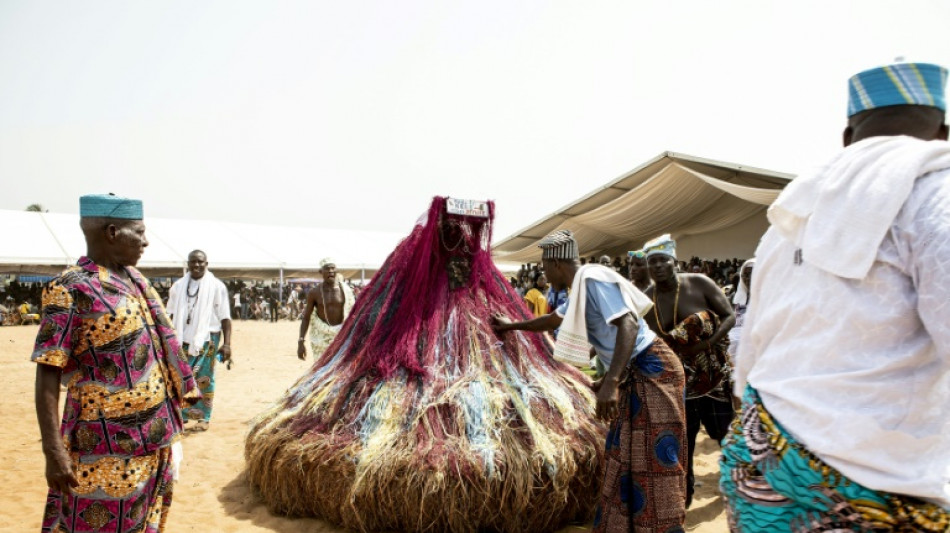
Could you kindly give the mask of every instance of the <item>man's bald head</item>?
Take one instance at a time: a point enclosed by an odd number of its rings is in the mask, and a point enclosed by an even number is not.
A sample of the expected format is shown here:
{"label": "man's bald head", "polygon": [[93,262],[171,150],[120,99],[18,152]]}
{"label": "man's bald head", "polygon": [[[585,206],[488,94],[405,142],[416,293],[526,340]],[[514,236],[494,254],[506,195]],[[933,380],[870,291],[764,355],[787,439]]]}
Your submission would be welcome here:
{"label": "man's bald head", "polygon": [[933,107],[921,105],[897,105],[872,109],[860,112],[850,117],[843,135],[844,146],[846,146],[864,139],[877,136],[893,136],[904,135],[926,140],[948,140],[948,127],[945,122],[945,113],[940,109]]}

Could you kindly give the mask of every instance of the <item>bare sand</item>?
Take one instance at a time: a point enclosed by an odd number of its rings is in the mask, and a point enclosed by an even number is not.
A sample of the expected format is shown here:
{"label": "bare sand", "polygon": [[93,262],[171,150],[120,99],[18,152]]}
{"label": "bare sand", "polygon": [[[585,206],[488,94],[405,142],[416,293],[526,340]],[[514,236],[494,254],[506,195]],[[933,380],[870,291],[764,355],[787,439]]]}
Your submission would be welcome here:
{"label": "bare sand", "polygon": [[[315,519],[288,518],[272,515],[250,489],[245,479],[243,449],[249,420],[263,410],[311,366],[312,360],[299,361],[295,354],[299,323],[285,321],[274,323],[235,321],[232,341],[235,363],[230,371],[218,366],[215,410],[208,432],[191,434],[184,441],[185,456],[180,480],[175,490],[168,531],[172,533],[189,531],[210,532],[275,532],[318,533],[341,532],[346,530]],[[0,389],[4,398],[0,403],[0,456],[5,464],[0,471],[0,532],[38,531],[46,493],[43,458],[35,415],[33,395],[35,367],[29,358],[37,330],[36,326],[0,327]],[[688,512],[687,530],[703,533],[727,532],[722,501],[718,493],[718,446],[701,434],[695,462],[699,485],[693,506]],[[588,531],[588,527],[563,528],[562,533]]]}

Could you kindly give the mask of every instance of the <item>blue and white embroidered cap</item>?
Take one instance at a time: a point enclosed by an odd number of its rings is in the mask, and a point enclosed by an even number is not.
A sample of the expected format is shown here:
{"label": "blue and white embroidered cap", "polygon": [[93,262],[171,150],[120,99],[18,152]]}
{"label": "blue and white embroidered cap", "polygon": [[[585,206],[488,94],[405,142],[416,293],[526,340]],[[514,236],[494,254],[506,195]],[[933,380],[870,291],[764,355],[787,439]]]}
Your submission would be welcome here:
{"label": "blue and white embroidered cap", "polygon": [[947,69],[938,65],[923,63],[899,63],[866,70],[851,77],[849,81],[849,93],[848,118],[865,110],[898,105],[919,105],[935,107],[946,112],[945,91],[948,74]]}
{"label": "blue and white embroidered cap", "polygon": [[669,234],[664,234],[647,242],[643,247],[643,250],[647,258],[657,254],[667,255],[675,259],[676,259],[676,244]]}

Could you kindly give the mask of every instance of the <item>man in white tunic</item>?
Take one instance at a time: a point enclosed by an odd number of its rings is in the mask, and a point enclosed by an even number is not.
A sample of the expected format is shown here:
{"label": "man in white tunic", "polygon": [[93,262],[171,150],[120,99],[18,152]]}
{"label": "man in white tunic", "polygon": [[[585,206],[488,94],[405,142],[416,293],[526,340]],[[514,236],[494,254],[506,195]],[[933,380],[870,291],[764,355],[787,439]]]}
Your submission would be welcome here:
{"label": "man in white tunic", "polygon": [[208,429],[213,408],[215,385],[215,364],[218,359],[231,367],[231,319],[226,286],[209,270],[206,254],[200,250],[193,250],[188,257],[188,271],[185,276],[174,283],[170,289],[167,309],[185,352],[202,395],[202,401],[183,411],[185,422],[196,421],[189,429],[203,431]]}
{"label": "man in white tunic", "polygon": [[743,396],[742,415],[726,440],[721,463],[721,483],[732,531],[947,531],[950,526],[950,225],[950,149],[944,99],[947,69],[930,64],[897,64],[865,71],[850,79],[849,121],[844,133],[844,149],[823,166],[792,181],[768,212],[771,226],[756,249],[757,269],[735,369],[735,394]]}

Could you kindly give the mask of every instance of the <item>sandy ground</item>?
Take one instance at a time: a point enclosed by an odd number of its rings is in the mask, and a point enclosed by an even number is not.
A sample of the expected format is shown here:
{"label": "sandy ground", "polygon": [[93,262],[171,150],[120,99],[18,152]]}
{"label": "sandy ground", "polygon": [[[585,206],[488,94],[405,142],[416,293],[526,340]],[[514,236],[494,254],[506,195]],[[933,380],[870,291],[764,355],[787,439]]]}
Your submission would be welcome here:
{"label": "sandy ground", "polygon": [[[306,533],[340,532],[345,530],[315,519],[290,519],[272,515],[248,487],[244,473],[243,444],[249,420],[264,409],[309,368],[310,362],[299,361],[295,356],[298,322],[263,323],[236,321],[232,342],[236,364],[230,371],[218,366],[215,409],[210,431],[190,435],[184,440],[185,457],[180,481],[175,490],[168,531],[172,533],[190,531],[211,532],[283,532]],[[4,397],[0,405],[0,457],[5,462],[0,472],[0,532],[38,531],[46,492],[43,458],[35,415],[33,396],[35,365],[28,361],[37,329],[33,326],[0,327],[0,389]],[[687,530],[706,533],[727,531],[722,501],[718,494],[718,446],[702,435],[695,461],[699,485],[694,503],[688,514]],[[562,533],[588,531],[582,527],[568,527]]]}

